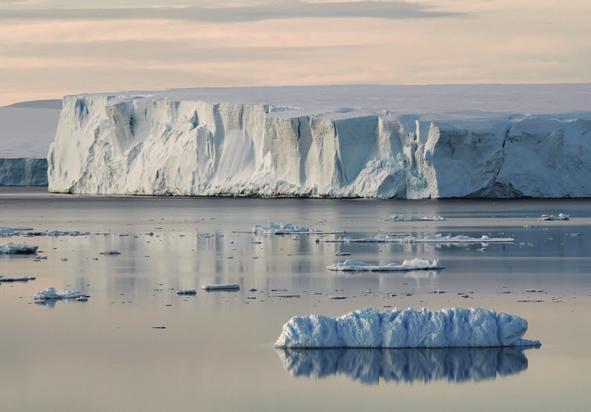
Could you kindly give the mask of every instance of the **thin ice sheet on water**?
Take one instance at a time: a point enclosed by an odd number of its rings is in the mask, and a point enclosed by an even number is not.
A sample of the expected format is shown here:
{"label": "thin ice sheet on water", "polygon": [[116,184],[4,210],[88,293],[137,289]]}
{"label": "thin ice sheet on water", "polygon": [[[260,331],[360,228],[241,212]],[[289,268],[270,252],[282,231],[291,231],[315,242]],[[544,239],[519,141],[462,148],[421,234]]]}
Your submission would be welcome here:
{"label": "thin ice sheet on water", "polygon": [[494,310],[477,308],[449,308],[438,311],[406,309],[380,312],[373,307],[348,313],[338,318],[327,317],[322,315],[294,316],[284,326],[274,346],[284,348],[429,348],[476,347],[533,346],[539,346],[540,342],[523,339],[529,323],[521,317],[504,313],[498,313]]}
{"label": "thin ice sheet on water", "polygon": [[443,217],[438,215],[434,216],[422,216],[410,215],[394,214],[385,220],[401,222],[409,222],[432,221],[444,221],[447,220]]}
{"label": "thin ice sheet on water", "polygon": [[414,258],[412,259],[406,259],[401,263],[390,263],[383,265],[377,265],[358,260],[349,259],[328,266],[328,270],[335,271],[376,271],[389,272],[402,271],[425,270],[443,269],[438,259],[430,260],[426,259]]}
{"label": "thin ice sheet on water", "polygon": [[436,234],[432,236],[419,237],[411,236],[387,235],[383,235],[379,234],[372,237],[358,238],[343,237],[332,239],[317,239],[316,242],[321,243],[436,243],[444,243],[448,244],[459,243],[512,243],[516,240],[510,237],[490,237],[486,235],[475,237],[464,235],[451,235]]}

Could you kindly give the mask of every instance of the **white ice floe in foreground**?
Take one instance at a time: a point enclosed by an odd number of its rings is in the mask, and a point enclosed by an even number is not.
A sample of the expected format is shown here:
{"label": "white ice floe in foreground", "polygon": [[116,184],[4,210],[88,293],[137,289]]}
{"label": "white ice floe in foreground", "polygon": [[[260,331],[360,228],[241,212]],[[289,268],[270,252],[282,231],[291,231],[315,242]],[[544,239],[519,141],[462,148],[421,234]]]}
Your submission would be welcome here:
{"label": "white ice floe in foreground", "polygon": [[228,284],[216,284],[202,285],[201,288],[206,291],[236,291],[240,289],[240,285],[235,283],[230,283]]}
{"label": "white ice floe in foreground", "polygon": [[39,301],[50,300],[67,300],[71,299],[85,301],[89,296],[77,290],[73,291],[66,290],[59,293],[55,288],[51,287],[41,291],[34,295],[35,300],[41,300]]}
{"label": "white ice floe in foreground", "polygon": [[402,263],[391,263],[384,265],[375,265],[363,261],[347,259],[347,260],[333,264],[327,267],[328,270],[335,271],[376,271],[389,272],[402,271],[425,270],[429,270],[444,269],[440,264],[438,259],[431,260],[416,258],[404,260]]}
{"label": "white ice floe in foreground", "polygon": [[426,309],[416,310],[410,308],[405,310],[396,310],[380,312],[375,309],[364,309],[348,313],[336,319],[320,315],[294,316],[284,325],[281,334],[275,343],[275,347],[288,348],[429,348],[476,347],[533,346],[539,346],[541,342],[522,339],[528,327],[527,321],[521,317],[486,309],[449,308],[438,311],[431,311]]}
{"label": "white ice floe in foreground", "polygon": [[409,222],[430,221],[445,221],[445,218],[441,216],[422,216],[408,215],[394,214],[386,219],[392,221],[405,222]]}
{"label": "white ice floe in foreground", "polygon": [[570,216],[567,214],[563,213],[559,213],[558,215],[549,214],[545,214],[541,215],[539,219],[545,221],[565,221],[570,220]]}
{"label": "white ice floe in foreground", "polygon": [[15,255],[21,255],[36,254],[37,250],[38,250],[38,246],[26,244],[20,244],[10,243],[5,245],[0,245],[0,254]]}
{"label": "white ice floe in foreground", "polygon": [[0,283],[24,282],[28,282],[36,279],[35,277],[29,276],[8,277],[2,276],[0,274]]}
{"label": "white ice floe in foreground", "polygon": [[316,242],[321,243],[325,242],[328,243],[447,243],[513,243],[515,238],[507,237],[490,237],[486,235],[475,237],[464,235],[452,235],[434,234],[436,235],[423,237],[391,235],[376,235],[372,237],[362,238],[354,238],[344,237],[332,239],[317,239]]}

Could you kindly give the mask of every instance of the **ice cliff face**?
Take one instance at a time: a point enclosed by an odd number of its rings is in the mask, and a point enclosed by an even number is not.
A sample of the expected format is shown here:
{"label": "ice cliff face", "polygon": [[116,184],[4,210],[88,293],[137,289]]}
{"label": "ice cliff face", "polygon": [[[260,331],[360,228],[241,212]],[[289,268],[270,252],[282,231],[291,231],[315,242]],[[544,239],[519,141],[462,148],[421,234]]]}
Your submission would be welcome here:
{"label": "ice cliff face", "polygon": [[0,158],[0,186],[45,186],[48,184],[47,177],[47,159],[33,159],[23,158],[11,159]]}
{"label": "ice cliff face", "polygon": [[56,137],[48,156],[49,191],[93,194],[285,196],[403,198],[411,199],[459,197],[591,197],[591,115],[513,115],[474,113],[461,113],[454,115],[406,115],[386,110],[347,108],[323,110],[269,104],[227,102],[211,103],[195,97],[159,95],[122,96],[85,95],[65,97]]}

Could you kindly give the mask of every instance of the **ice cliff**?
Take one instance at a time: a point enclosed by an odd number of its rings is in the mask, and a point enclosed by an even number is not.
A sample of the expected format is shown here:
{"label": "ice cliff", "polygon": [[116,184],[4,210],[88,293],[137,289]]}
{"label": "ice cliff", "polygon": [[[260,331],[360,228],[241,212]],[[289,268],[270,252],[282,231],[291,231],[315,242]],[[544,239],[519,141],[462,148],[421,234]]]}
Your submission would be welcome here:
{"label": "ice cliff", "polygon": [[336,319],[320,315],[294,316],[284,326],[274,346],[281,348],[437,348],[482,347],[539,346],[541,342],[522,339],[528,327],[528,322],[521,317],[480,308],[475,309],[451,308],[434,311],[424,309],[414,310],[409,308],[405,310],[396,310],[380,312],[375,309],[364,309],[348,313]]}
{"label": "ice cliff", "polygon": [[491,197],[591,197],[591,98],[591,87],[582,84],[577,88],[561,88],[484,86],[445,88],[350,87],[229,89],[199,89],[151,93],[105,94],[65,97],[55,140],[49,151],[49,191],[87,194],[286,196],[406,198]]}

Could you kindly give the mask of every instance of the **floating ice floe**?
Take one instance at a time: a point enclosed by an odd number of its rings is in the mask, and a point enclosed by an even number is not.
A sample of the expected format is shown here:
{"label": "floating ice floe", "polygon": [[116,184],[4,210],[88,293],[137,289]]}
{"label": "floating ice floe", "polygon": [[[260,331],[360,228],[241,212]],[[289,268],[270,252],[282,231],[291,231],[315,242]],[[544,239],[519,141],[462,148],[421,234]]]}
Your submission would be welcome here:
{"label": "floating ice floe", "polygon": [[402,263],[391,263],[384,265],[376,265],[362,261],[348,259],[344,261],[333,264],[327,267],[328,270],[335,271],[378,271],[389,272],[402,271],[425,270],[429,270],[444,269],[440,264],[438,259],[431,260],[416,258],[404,260]]}
{"label": "floating ice floe", "polygon": [[547,214],[542,214],[539,219],[545,221],[565,221],[570,220],[570,216],[568,214],[562,213],[557,214],[559,215]]}
{"label": "floating ice floe", "polygon": [[286,371],[293,377],[326,378],[331,376],[342,375],[364,384],[377,384],[381,382],[412,383],[416,381],[424,383],[434,381],[461,382],[486,380],[519,373],[527,369],[529,361],[523,352],[529,348],[519,347],[498,347],[494,348],[392,349],[276,349]]}
{"label": "floating ice floe", "polygon": [[101,252],[98,254],[102,255],[113,256],[122,254],[119,251],[115,250],[108,250],[106,251]]}
{"label": "floating ice floe", "polygon": [[233,283],[229,284],[213,284],[205,285],[201,286],[202,289],[206,291],[236,291],[240,289],[240,285],[238,284]]}
{"label": "floating ice floe", "polygon": [[12,237],[16,236],[29,237],[36,237],[47,236],[51,237],[72,236],[85,236],[90,235],[90,232],[70,231],[62,231],[58,230],[46,231],[36,231],[31,228],[20,228],[0,227],[0,237]]}
{"label": "floating ice floe", "polygon": [[37,278],[30,276],[9,277],[1,276],[0,274],[0,283],[24,282],[27,282],[35,280]]}
{"label": "floating ice floe", "polygon": [[448,244],[459,243],[513,243],[515,238],[507,237],[488,237],[487,235],[483,235],[480,237],[473,237],[465,235],[450,235],[436,234],[432,236],[422,237],[391,235],[375,235],[374,237],[362,238],[352,238],[346,237],[331,239],[316,239],[316,243],[444,243]]}
{"label": "floating ice floe", "polygon": [[280,235],[303,234],[333,234],[344,233],[342,232],[325,232],[321,230],[315,229],[311,229],[306,227],[290,224],[276,223],[272,222],[264,225],[255,225],[252,230],[253,233],[269,235]]}
{"label": "floating ice floe", "polygon": [[193,296],[197,294],[197,293],[196,289],[187,289],[185,290],[179,290],[175,293],[178,295],[183,296]]}
{"label": "floating ice floe", "polygon": [[38,246],[26,244],[20,244],[10,243],[5,245],[0,245],[0,254],[15,255],[32,255],[37,253]]}
{"label": "floating ice floe", "polygon": [[294,316],[284,325],[281,334],[275,343],[275,347],[286,348],[442,348],[467,347],[541,346],[541,342],[522,339],[528,327],[527,321],[521,317],[485,309],[448,308],[437,311],[431,311],[426,309],[416,310],[410,308],[405,310],[397,310],[380,312],[375,309],[364,309],[348,313],[336,319],[320,315]]}
{"label": "floating ice floe", "polygon": [[34,295],[35,300],[43,301],[46,300],[78,300],[82,301],[87,300],[89,296],[77,290],[73,291],[64,290],[66,291],[58,292],[54,287],[50,287]]}
{"label": "floating ice floe", "polygon": [[401,222],[409,222],[430,221],[445,221],[445,218],[441,216],[422,216],[408,215],[394,214],[385,220]]}

